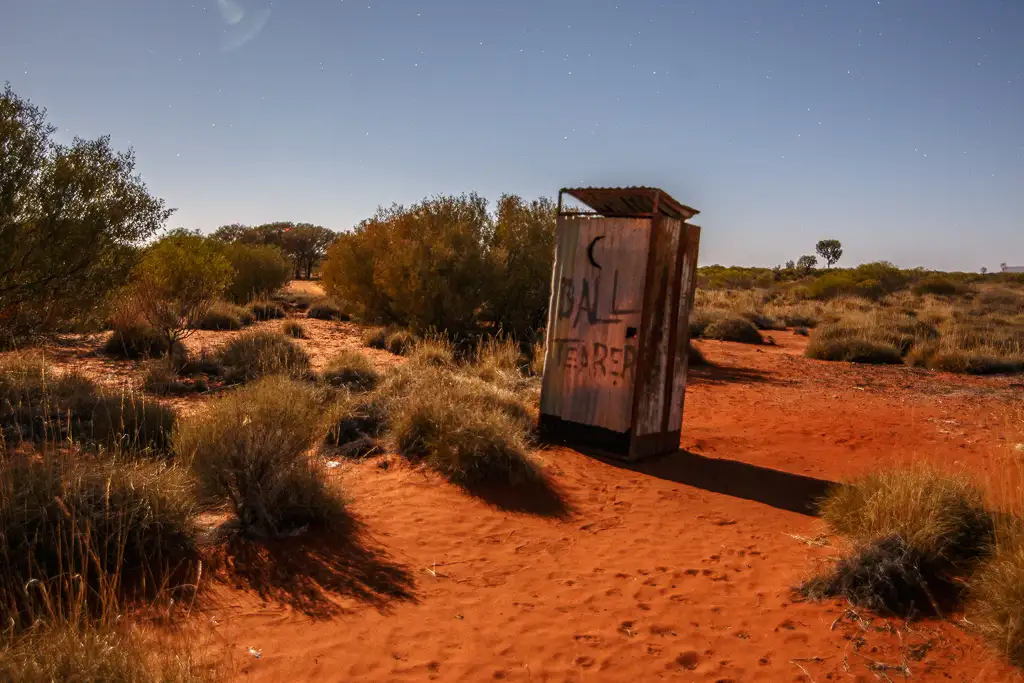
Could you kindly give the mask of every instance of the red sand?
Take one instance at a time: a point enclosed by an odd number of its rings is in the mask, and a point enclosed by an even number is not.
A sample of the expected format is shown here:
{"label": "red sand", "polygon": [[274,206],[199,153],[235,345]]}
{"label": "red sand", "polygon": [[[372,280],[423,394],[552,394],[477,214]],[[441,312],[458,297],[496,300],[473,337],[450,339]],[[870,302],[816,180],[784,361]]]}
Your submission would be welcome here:
{"label": "red sand", "polygon": [[[241,557],[211,585],[203,615],[230,650],[239,681],[754,681],[901,680],[932,681],[1010,681],[1020,676],[986,650],[961,617],[908,624],[849,611],[844,603],[810,604],[797,601],[790,589],[839,549],[821,545],[822,523],[798,511],[820,483],[906,460],[924,459],[943,467],[972,469],[985,479],[998,480],[1020,437],[1020,378],[968,378],[909,369],[815,362],[800,356],[805,339],[778,332],[774,348],[701,341],[698,345],[717,367],[693,371],[687,397],[681,455],[629,468],[557,448],[539,454],[554,489],[510,497],[484,491],[473,495],[387,456],[336,469],[361,528],[353,540],[324,547],[302,536]],[[355,326],[309,321],[313,339],[303,342],[321,364],[333,349],[358,345]],[[130,377],[128,366],[93,357],[75,361],[117,383]],[[191,339],[190,345],[218,342],[225,334]],[[64,360],[81,357],[81,347],[68,347]]]}

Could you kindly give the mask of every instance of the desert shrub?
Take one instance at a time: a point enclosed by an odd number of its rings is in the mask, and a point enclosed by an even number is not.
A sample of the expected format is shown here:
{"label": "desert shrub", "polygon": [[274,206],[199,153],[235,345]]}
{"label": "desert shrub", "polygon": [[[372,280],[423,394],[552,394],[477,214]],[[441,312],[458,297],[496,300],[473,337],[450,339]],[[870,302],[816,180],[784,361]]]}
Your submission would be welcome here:
{"label": "desert shrub", "polygon": [[124,392],[120,394],[100,395],[90,410],[91,423],[81,436],[87,439],[122,452],[135,452],[148,449],[159,451],[166,449],[176,418],[176,412],[171,408],[139,394]]}
{"label": "desert shrub", "polygon": [[783,330],[786,326],[783,321],[772,317],[762,312],[752,311],[744,311],[741,317],[747,320],[759,330],[765,331],[778,330]]}
{"label": "desert shrub", "polygon": [[820,515],[832,530],[859,543],[867,543],[897,535],[915,549],[951,560],[969,559],[977,556],[991,536],[991,518],[985,510],[982,491],[972,482],[962,475],[943,474],[922,466],[866,474],[845,485],[834,488],[820,506]]}
{"label": "desert shrub", "polygon": [[282,325],[282,333],[289,337],[300,339],[304,339],[308,336],[304,327],[301,323],[293,319],[288,319]]}
{"label": "desert shrub", "polygon": [[530,410],[516,395],[477,378],[454,375],[438,369],[423,368],[405,379],[406,389],[402,400],[394,402],[389,431],[399,453],[410,460],[421,463],[460,484],[497,483],[513,484],[538,474],[528,454],[527,424],[530,419]]}
{"label": "desert shrub", "polygon": [[241,304],[253,300],[267,297],[286,285],[291,275],[292,266],[289,260],[277,246],[262,244],[249,244],[242,242],[234,242],[223,246],[223,251],[234,270],[234,276],[227,290],[228,297],[233,301]]}
{"label": "desert shrub", "polygon": [[378,450],[380,439],[386,431],[388,424],[389,408],[387,396],[381,393],[351,395],[338,402],[329,411],[326,439],[327,443],[340,449],[345,456],[361,458]]}
{"label": "desert shrub", "polygon": [[150,393],[156,395],[182,395],[191,393],[199,390],[194,382],[182,380],[174,369],[163,363],[148,363],[146,369],[143,386]]}
{"label": "desert shrub", "polygon": [[[329,247],[322,268],[324,287],[329,295],[353,305],[360,319],[405,327],[419,333],[434,329],[445,330],[457,335],[478,329],[487,310],[488,287],[492,285],[495,257],[489,260],[488,253],[494,234],[493,218],[488,214],[486,200],[476,195],[458,197],[435,197],[410,207],[396,206],[380,209],[375,216],[359,224],[352,232],[343,234]],[[532,246],[517,244],[520,236],[534,234],[531,228],[520,230],[509,225],[508,238],[501,240],[510,253],[527,254]],[[510,307],[508,315],[520,315]],[[510,288],[518,286],[518,281],[508,284]]]}
{"label": "desert shrub", "polygon": [[342,351],[330,361],[323,372],[323,377],[326,382],[337,387],[345,387],[359,391],[366,391],[374,388],[380,380],[380,374],[366,356],[356,351]]}
{"label": "desert shrub", "polygon": [[195,544],[192,519],[196,504],[188,475],[175,465],[142,460],[90,460],[75,454],[46,453],[40,458],[9,458],[0,463],[0,532],[4,539],[4,560],[0,565],[0,608],[5,624],[31,625],[41,611],[75,598],[88,601],[102,596],[110,587],[161,586],[166,578],[194,558]]}
{"label": "desert shrub", "polygon": [[280,377],[272,377],[219,398],[206,412],[179,423],[173,435],[173,445],[178,456],[192,463],[204,497],[229,504],[237,516],[242,529],[249,534],[276,536],[307,527],[326,528],[342,520],[345,514],[343,502],[333,489],[319,460],[311,458],[307,452],[320,437],[314,426],[320,423],[319,409],[308,386]]}
{"label": "desert shrub", "polygon": [[970,587],[971,598],[968,607],[968,617],[981,633],[987,643],[1006,657],[1017,666],[1024,666],[1024,536],[1018,523],[1000,530],[993,545],[991,554],[981,565],[971,578]]}
{"label": "desert shrub", "polygon": [[27,634],[0,644],[0,680],[16,683],[53,683],[57,681],[72,681],[76,683],[208,683],[223,680],[223,673],[211,661],[200,658],[180,643],[142,637],[139,630],[126,628],[112,619],[106,619],[98,624],[70,621],[39,625]]}
{"label": "desert shrub", "polygon": [[689,326],[691,339],[704,337],[707,329],[711,324],[722,318],[724,314],[719,311],[712,311],[705,309],[695,309],[690,313]]}
{"label": "desert shrub", "polygon": [[551,283],[551,273],[554,255],[557,205],[549,199],[543,198],[529,203],[517,196],[506,194],[499,199],[495,224],[487,246],[486,257],[492,269],[488,281],[486,317],[497,328],[518,339],[532,339],[536,334],[536,330],[545,328]]}
{"label": "desert shrub", "polygon": [[325,320],[331,320],[344,321],[349,319],[342,306],[332,298],[328,297],[321,297],[311,303],[307,311],[307,317]]}
{"label": "desert shrub", "polygon": [[192,331],[224,292],[233,275],[233,269],[215,241],[209,238],[182,230],[175,230],[148,247],[133,273],[130,293],[136,307],[144,319],[165,338],[170,348]]}
{"label": "desert shrub", "polygon": [[797,327],[793,329],[793,333],[798,336],[806,337],[810,336],[810,331],[805,327]]}
{"label": "desert shrub", "polygon": [[389,333],[388,329],[384,327],[374,327],[366,330],[362,336],[362,341],[365,346],[380,350],[386,350]]}
{"label": "desert shrub", "polygon": [[456,363],[454,346],[448,338],[441,335],[431,335],[423,339],[417,340],[412,349],[408,354],[409,362],[413,363],[445,368],[453,368]]}
{"label": "desert shrub", "polygon": [[1011,374],[1024,372],[1024,356],[1019,355],[1004,357],[957,349],[939,350],[929,356],[921,357],[919,364],[932,369],[964,374],[981,375]]}
{"label": "desert shrub", "polygon": [[940,296],[952,296],[960,293],[960,289],[956,283],[942,276],[934,275],[925,278],[912,287],[913,294],[922,295],[930,294]]}
{"label": "desert shrub", "polygon": [[282,334],[265,331],[256,331],[241,335],[231,340],[220,353],[219,362],[223,365],[226,378],[231,382],[250,381],[267,375],[284,374],[297,378],[309,376],[310,359],[304,350]]}
{"label": "desert shrub", "polygon": [[753,324],[745,318],[730,316],[724,316],[710,323],[703,331],[703,337],[712,339],[750,344],[764,344],[764,339]]}
{"label": "desert shrub", "polygon": [[886,295],[904,288],[909,280],[907,273],[886,262],[876,262],[862,265],[852,269],[831,270],[815,278],[805,286],[805,293],[810,299],[831,299],[843,296],[861,296],[875,301]]}
{"label": "desert shrub", "polygon": [[280,302],[287,308],[303,311],[308,311],[314,303],[327,297],[317,296],[309,292],[289,290],[283,290],[274,297],[275,300]]}
{"label": "desert shrub", "polygon": [[201,316],[196,320],[196,328],[201,330],[214,331],[229,331],[238,330],[253,323],[256,318],[246,308],[225,302],[216,302]]}
{"label": "desert shrub", "polygon": [[23,338],[71,323],[98,311],[127,279],[145,241],[160,230],[173,211],[166,209],[163,201],[151,195],[137,172],[134,153],[112,150],[108,136],[90,140],[77,138],[65,145],[52,138],[57,129],[46,122],[46,111],[19,96],[8,86],[0,92],[0,309],[4,337]]}
{"label": "desert shrub", "polygon": [[386,340],[385,347],[388,352],[397,355],[404,355],[410,351],[414,346],[416,342],[416,337],[406,330],[396,330],[389,333]]}
{"label": "desert shrub", "polygon": [[138,324],[114,330],[103,345],[102,350],[109,355],[122,358],[131,359],[158,358],[166,356],[169,346],[167,339],[155,329],[147,325]]}
{"label": "desert shrub", "polygon": [[811,339],[804,352],[807,357],[820,360],[875,364],[899,364],[903,362],[901,353],[899,349],[887,343],[854,336],[841,338],[829,338],[815,335]]}
{"label": "desert shrub", "polygon": [[248,309],[255,319],[259,321],[282,319],[286,317],[286,312],[280,304],[266,299],[259,299],[251,302],[248,306]]}
{"label": "desert shrub", "polygon": [[949,563],[934,554],[927,553],[909,544],[899,536],[892,536],[859,546],[851,555],[839,560],[830,573],[813,578],[801,587],[802,592],[813,599],[843,597],[853,604],[876,612],[909,619],[921,616],[937,616],[958,602],[961,590],[949,570]]}

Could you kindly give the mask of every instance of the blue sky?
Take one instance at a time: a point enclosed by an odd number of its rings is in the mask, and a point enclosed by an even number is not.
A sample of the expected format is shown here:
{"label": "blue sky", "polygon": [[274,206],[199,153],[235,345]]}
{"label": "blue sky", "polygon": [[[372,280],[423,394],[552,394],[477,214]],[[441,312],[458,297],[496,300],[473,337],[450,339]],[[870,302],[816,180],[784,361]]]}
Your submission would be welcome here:
{"label": "blue sky", "polygon": [[812,251],[817,238],[838,237],[845,245],[844,265],[883,258],[904,266],[973,270],[1005,261],[1024,263],[1024,3],[1018,0],[832,0],[828,3],[775,0],[502,0],[494,2],[463,0],[208,0],[10,0],[0,20],[0,79],[45,108],[65,138],[111,133],[116,146],[135,148],[141,173],[153,192],[178,209],[170,224],[209,230],[228,222],[308,221],[346,230],[383,203],[411,203],[431,194],[476,191],[494,200],[503,192],[553,196],[562,185],[657,185],[700,210],[703,264],[773,265]]}

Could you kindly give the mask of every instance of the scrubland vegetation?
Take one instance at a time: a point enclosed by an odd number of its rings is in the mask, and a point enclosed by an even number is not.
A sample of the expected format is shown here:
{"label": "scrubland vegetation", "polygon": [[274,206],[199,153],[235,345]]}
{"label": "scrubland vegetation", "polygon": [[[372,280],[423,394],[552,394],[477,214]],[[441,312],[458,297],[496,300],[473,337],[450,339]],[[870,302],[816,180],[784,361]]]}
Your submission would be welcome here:
{"label": "scrubland vegetation", "polygon": [[[171,214],[134,173],[134,157],[112,151],[106,138],[58,145],[42,112],[7,89],[0,102],[0,335],[0,343],[19,348],[66,330],[106,331],[102,353],[142,363],[145,378],[138,389],[114,391],[28,351],[0,355],[0,523],[4,556],[0,568],[0,619],[10,625],[0,645],[0,679],[16,681],[62,680],[73,670],[85,681],[209,681],[220,673],[182,639],[155,647],[160,637],[141,619],[118,618],[141,606],[157,612],[169,601],[193,600],[202,574],[195,517],[210,510],[228,514],[237,533],[257,540],[323,532],[348,522],[346,498],[324,457],[357,459],[391,453],[477,494],[485,487],[546,484],[533,447],[554,241],[555,207],[550,200],[501,196],[493,212],[478,195],[432,197],[409,207],[392,205],[340,236],[313,224],[224,225],[209,237],[179,229],[160,233]],[[817,360],[890,364],[969,374],[1024,373],[1024,277],[900,270],[886,262],[831,269],[843,253],[838,241],[822,240],[816,250],[830,268],[818,270],[809,254],[781,269],[701,267],[691,337],[749,344],[772,344],[772,333],[791,328],[809,335],[806,356]],[[849,539],[851,552],[834,570],[802,587],[812,597],[840,595],[875,610],[906,616],[944,614],[965,604],[985,637],[1013,661],[1024,664],[1024,539],[1017,517],[994,512],[969,480],[920,469],[871,474],[836,490],[822,503],[821,515],[835,532]],[[353,319],[365,327],[363,345],[403,357],[385,372],[359,351],[339,352],[317,372],[303,344],[311,329]],[[182,418],[154,397],[214,391],[199,409]],[[190,353],[183,342],[198,330],[234,332],[214,352]],[[280,291],[291,277],[311,277],[319,270],[327,297]],[[85,208],[40,211],[72,193]],[[705,363],[699,349],[690,347],[691,366]]]}

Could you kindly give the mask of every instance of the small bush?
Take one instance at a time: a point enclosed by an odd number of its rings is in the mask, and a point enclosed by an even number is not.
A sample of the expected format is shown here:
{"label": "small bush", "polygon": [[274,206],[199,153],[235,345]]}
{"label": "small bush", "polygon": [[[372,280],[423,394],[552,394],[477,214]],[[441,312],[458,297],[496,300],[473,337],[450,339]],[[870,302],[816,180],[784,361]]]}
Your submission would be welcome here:
{"label": "small bush", "polygon": [[454,345],[446,338],[439,335],[417,341],[412,350],[408,355],[410,363],[446,368],[452,368],[456,365]]}
{"label": "small bush", "polygon": [[793,333],[798,336],[806,337],[810,336],[810,331],[805,327],[797,327],[793,329]]}
{"label": "small bush", "polygon": [[389,407],[385,396],[378,394],[365,394],[348,397],[335,405],[329,413],[326,443],[339,448],[345,456],[361,458],[378,450],[378,441],[385,432],[388,424]]}
{"label": "small bush", "polygon": [[834,339],[825,339],[815,335],[805,349],[805,356],[820,360],[875,364],[902,364],[902,356],[899,349],[891,345],[885,343],[857,337]]}
{"label": "small bush", "polygon": [[397,330],[388,334],[386,342],[386,350],[395,355],[405,355],[414,347],[416,340],[412,334],[404,330]]}
{"label": "small bush", "polygon": [[324,320],[343,321],[351,319],[344,311],[341,305],[333,299],[329,297],[322,297],[312,302],[307,311],[307,317]]}
{"label": "small bush", "polygon": [[[196,505],[188,476],[176,466],[145,461],[88,460],[76,454],[46,454],[40,459],[9,459],[0,464],[0,533],[4,539],[4,562],[0,564],[0,610],[4,623],[32,624],[41,611],[77,598],[89,601],[100,598],[111,588],[133,585],[159,587],[169,574],[194,558],[195,546],[192,519]],[[89,589],[70,579],[74,576],[87,583]],[[34,580],[42,584],[33,589]]]}
{"label": "small bush", "polygon": [[203,315],[197,321],[197,329],[211,331],[229,331],[238,330],[253,323],[256,319],[251,312],[243,307],[225,302],[217,302]]}
{"label": "small bush", "polygon": [[278,333],[257,331],[242,335],[230,341],[221,352],[219,360],[224,368],[225,375],[229,382],[251,381],[267,375],[285,374],[295,378],[308,377],[310,364],[309,358],[306,352],[286,337]]}
{"label": "small bush", "polygon": [[854,480],[850,484],[835,488],[820,506],[820,515],[832,530],[862,544],[896,536],[920,551],[953,561],[976,558],[991,537],[991,519],[985,511],[982,491],[965,477],[939,473],[923,467],[869,473]]}
{"label": "small bush", "polygon": [[166,363],[158,362],[152,362],[147,365],[144,381],[144,388],[153,395],[168,396],[166,395],[177,396],[208,390],[208,385],[204,377],[191,380],[183,379],[171,368]]}
{"label": "small bush", "polygon": [[1024,357],[1001,357],[963,350],[937,351],[923,362],[924,366],[932,369],[955,373],[982,375],[1012,374],[1024,372]]}
{"label": "small bush", "polygon": [[710,323],[702,333],[705,338],[750,344],[764,344],[764,339],[753,324],[749,321],[739,317],[725,316]]}
{"label": "small bush", "polygon": [[765,331],[782,330],[787,326],[781,321],[765,314],[753,311],[748,311],[742,314],[742,317],[750,322],[759,330]]}
{"label": "small bush", "polygon": [[922,295],[930,294],[940,296],[953,296],[960,292],[958,285],[950,280],[940,276],[928,276],[912,288],[913,294]]}
{"label": "small bush", "polygon": [[307,334],[303,325],[296,320],[286,320],[282,325],[282,333],[287,336],[294,338],[301,339],[307,338]]}
{"label": "small bush", "polygon": [[949,563],[938,556],[925,552],[907,543],[899,536],[891,536],[867,544],[857,549],[851,556],[841,559],[830,574],[812,579],[801,587],[802,592],[813,599],[844,597],[853,605],[907,619],[923,616],[938,616],[959,600],[960,589],[950,573]]}
{"label": "small bush", "polygon": [[234,242],[223,246],[224,252],[234,271],[233,278],[227,292],[230,299],[237,303],[244,303],[254,299],[266,298],[288,283],[291,273],[291,264],[278,247],[271,245],[248,244],[241,242]]}
{"label": "small bush", "polygon": [[362,341],[364,345],[370,348],[381,350],[387,350],[387,345],[389,333],[388,329],[383,327],[375,327],[365,331],[362,336]]}
{"label": "small bush", "polygon": [[205,498],[228,503],[236,514],[243,531],[256,536],[279,536],[307,527],[328,528],[345,517],[343,502],[331,486],[321,463],[306,453],[320,437],[312,427],[319,423],[319,410],[309,388],[299,383],[275,376],[236,391],[218,400],[205,412],[179,424],[173,438],[175,453],[192,463]]}
{"label": "small bush", "polygon": [[433,375],[435,381],[411,380],[411,390],[402,401],[397,403],[391,422],[391,433],[399,453],[410,460],[420,462],[457,483],[469,485],[481,483],[513,484],[537,476],[536,468],[527,453],[528,444],[524,421],[530,412],[514,396],[482,381],[470,379],[461,381],[441,373]]}
{"label": "small bush", "polygon": [[356,351],[344,351],[329,362],[323,373],[324,380],[333,386],[339,387],[343,386],[358,391],[366,391],[374,388],[380,380],[380,374],[366,356]]}
{"label": "small bush", "polygon": [[104,352],[112,356],[129,359],[159,358],[166,355],[169,347],[168,340],[153,328],[145,325],[138,324],[127,327],[115,329],[102,347]]}
{"label": "small bush", "polygon": [[707,329],[711,324],[723,317],[723,313],[700,309],[692,310],[689,321],[690,333],[691,338],[699,338],[704,337]]}
{"label": "small bush", "polygon": [[248,309],[255,319],[259,321],[282,319],[286,317],[286,312],[280,304],[266,299],[262,299],[251,302],[248,306]]}

